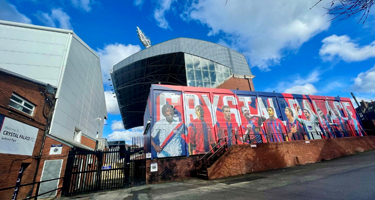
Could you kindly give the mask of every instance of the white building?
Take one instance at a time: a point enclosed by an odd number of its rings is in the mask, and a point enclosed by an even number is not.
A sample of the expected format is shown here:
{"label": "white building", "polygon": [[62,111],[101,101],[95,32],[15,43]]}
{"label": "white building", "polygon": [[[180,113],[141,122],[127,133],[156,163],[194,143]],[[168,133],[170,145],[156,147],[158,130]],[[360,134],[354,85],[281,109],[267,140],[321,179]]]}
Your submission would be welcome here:
{"label": "white building", "polygon": [[81,142],[82,137],[94,140],[102,137],[103,125],[107,115],[101,70],[99,56],[72,31],[60,29],[3,21],[0,20],[0,68],[5,69],[42,82],[47,83],[57,88],[55,109],[50,128],[50,134],[65,140],[70,141]]}

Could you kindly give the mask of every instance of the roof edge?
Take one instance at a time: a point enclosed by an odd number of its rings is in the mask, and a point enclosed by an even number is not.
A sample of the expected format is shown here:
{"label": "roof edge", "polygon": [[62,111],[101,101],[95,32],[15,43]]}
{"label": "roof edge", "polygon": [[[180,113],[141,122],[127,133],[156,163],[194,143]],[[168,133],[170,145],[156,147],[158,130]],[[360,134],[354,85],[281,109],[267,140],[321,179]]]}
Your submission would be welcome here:
{"label": "roof edge", "polygon": [[0,24],[12,26],[19,27],[34,29],[39,30],[44,30],[54,32],[65,33],[69,33],[73,34],[74,32],[71,30],[66,29],[54,28],[43,26],[29,24],[14,22],[2,20],[0,20]]}

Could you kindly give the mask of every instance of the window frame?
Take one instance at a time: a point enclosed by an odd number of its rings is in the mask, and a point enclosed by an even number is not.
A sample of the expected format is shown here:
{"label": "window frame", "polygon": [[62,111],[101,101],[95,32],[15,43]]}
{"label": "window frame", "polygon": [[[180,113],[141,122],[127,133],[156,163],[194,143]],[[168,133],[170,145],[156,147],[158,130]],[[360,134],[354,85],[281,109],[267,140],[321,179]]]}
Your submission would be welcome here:
{"label": "window frame", "polygon": [[[26,114],[30,116],[34,116],[34,114],[36,106],[35,104],[27,100],[19,95],[13,92],[9,102],[8,106],[16,110]],[[21,106],[22,109],[17,108],[10,104],[13,103],[14,103],[20,106]],[[14,97],[20,99],[22,101],[21,103],[16,101],[17,100],[11,99]],[[28,113],[23,111],[23,109],[26,109],[31,111],[31,114]],[[25,103],[26,103],[32,106],[32,108],[29,108],[27,104],[25,107]]]}

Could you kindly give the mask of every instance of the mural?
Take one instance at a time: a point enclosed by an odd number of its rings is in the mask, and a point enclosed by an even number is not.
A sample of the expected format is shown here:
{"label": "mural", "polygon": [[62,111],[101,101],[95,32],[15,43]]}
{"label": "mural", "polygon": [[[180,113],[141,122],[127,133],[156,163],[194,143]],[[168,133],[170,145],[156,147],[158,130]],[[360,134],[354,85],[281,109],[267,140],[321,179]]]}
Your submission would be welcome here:
{"label": "mural", "polygon": [[184,156],[204,154],[212,150],[217,145],[227,141],[229,146],[256,143],[279,142],[299,140],[307,140],[365,136],[366,134],[362,127],[361,123],[349,98],[344,98],[309,95],[299,95],[231,90],[221,89],[159,85],[152,85],[144,120],[151,116],[151,125],[146,137],[151,141],[146,143],[146,151],[151,152],[153,158]]}

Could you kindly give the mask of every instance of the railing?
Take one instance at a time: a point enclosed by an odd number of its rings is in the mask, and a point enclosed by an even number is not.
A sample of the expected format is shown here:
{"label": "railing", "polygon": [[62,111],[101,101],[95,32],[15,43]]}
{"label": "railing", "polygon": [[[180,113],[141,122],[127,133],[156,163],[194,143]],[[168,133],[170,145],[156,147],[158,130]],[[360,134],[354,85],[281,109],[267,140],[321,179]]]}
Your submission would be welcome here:
{"label": "railing", "polygon": [[[63,189],[61,188],[63,187],[59,187],[55,189],[45,192],[41,194],[39,194],[40,184],[46,182],[62,179],[65,177],[61,177],[59,178],[51,179],[38,182],[28,183],[30,184],[25,184],[17,186],[10,187],[4,188],[2,188],[1,187],[0,192],[3,191],[12,189],[17,190],[21,187],[33,185],[37,184],[36,191],[34,196],[29,196],[25,199],[38,199],[38,195],[39,196],[53,192],[57,190]],[[16,199],[15,195],[14,197],[13,195],[12,199]]]}

